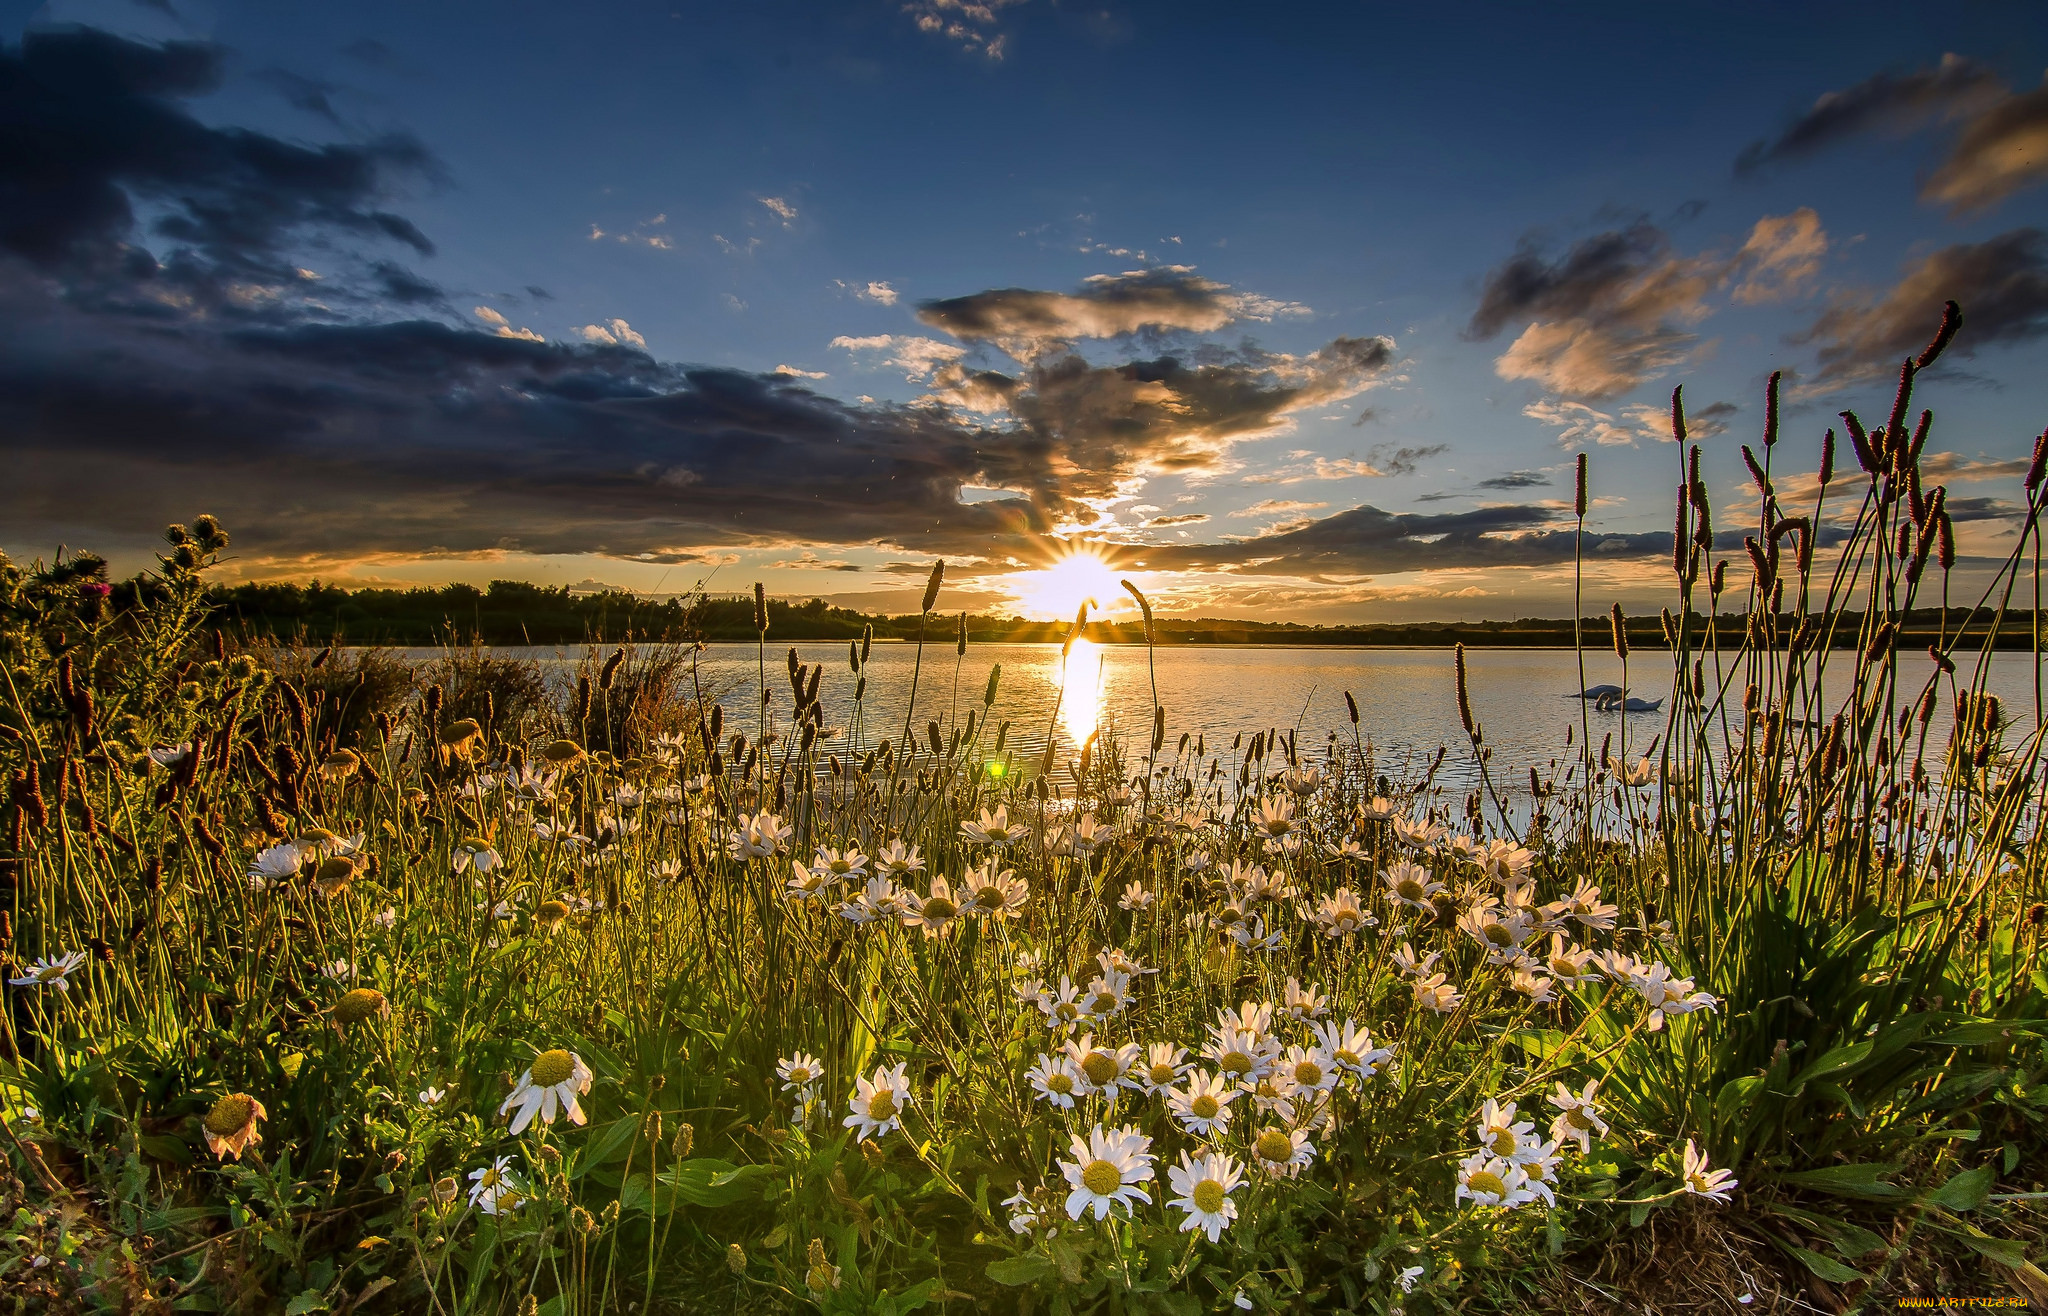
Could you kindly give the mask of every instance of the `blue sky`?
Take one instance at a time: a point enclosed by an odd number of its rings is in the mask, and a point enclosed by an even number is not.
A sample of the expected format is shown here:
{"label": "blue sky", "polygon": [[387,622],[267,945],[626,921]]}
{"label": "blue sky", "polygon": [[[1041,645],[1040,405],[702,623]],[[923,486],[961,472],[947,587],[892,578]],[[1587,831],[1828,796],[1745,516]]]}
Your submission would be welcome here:
{"label": "blue sky", "polygon": [[322,6],[71,0],[2,8],[16,122],[96,141],[168,115],[202,145],[168,166],[112,151],[101,165],[0,179],[14,198],[110,187],[130,200],[126,225],[79,206],[0,252],[15,328],[0,339],[0,411],[23,472],[0,506],[7,552],[96,545],[133,566],[157,523],[211,509],[238,531],[236,574],[371,583],[509,577],[675,591],[696,582],[903,607],[935,555],[950,558],[958,606],[1064,608],[1041,569],[1076,547],[1102,554],[1178,612],[1335,620],[1559,613],[1571,576],[1557,552],[1576,452],[1593,453],[1598,598],[1661,599],[1677,452],[1656,436],[1672,385],[1683,382],[1724,525],[1736,525],[1769,372],[1787,372],[1783,469],[1809,471],[1838,409],[1882,420],[1902,343],[1925,341],[1949,295],[1965,306],[1956,352],[1923,382],[1967,558],[2002,551],[2022,460],[2048,417],[2038,362],[2048,319],[2048,12],[2037,6],[1254,6],[899,3]]}

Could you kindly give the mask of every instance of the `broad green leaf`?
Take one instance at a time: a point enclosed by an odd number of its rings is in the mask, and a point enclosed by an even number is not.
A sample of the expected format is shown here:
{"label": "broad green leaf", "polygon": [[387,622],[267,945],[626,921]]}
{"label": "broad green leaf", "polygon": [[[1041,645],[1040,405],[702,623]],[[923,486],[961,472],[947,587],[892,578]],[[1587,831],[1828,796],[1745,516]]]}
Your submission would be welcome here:
{"label": "broad green leaf", "polygon": [[623,1156],[626,1148],[632,1142],[641,1120],[636,1116],[626,1116],[607,1124],[592,1134],[589,1144],[578,1161],[572,1177],[580,1178],[591,1169],[608,1163]]}
{"label": "broad green leaf", "polygon": [[1882,1180],[1898,1170],[1897,1164],[1875,1163],[1857,1163],[1829,1166],[1781,1175],[1780,1182],[1834,1195],[1877,1199],[1904,1196],[1904,1190]]}
{"label": "broad green leaf", "polygon": [[192,1160],[192,1148],[181,1139],[163,1135],[144,1134],[138,1137],[138,1143],[144,1152],[155,1159],[180,1164],[190,1164]]}
{"label": "broad green leaf", "polygon": [[1868,1280],[1869,1277],[1827,1256],[1800,1247],[1788,1247],[1788,1251],[1814,1274],[1822,1279],[1832,1283],[1845,1283]]}
{"label": "broad green leaf", "polygon": [[329,1305],[324,1295],[320,1290],[308,1289],[293,1298],[284,1309],[284,1316],[306,1316],[310,1313],[330,1311]]}
{"label": "broad green leaf", "polygon": [[1862,1063],[1871,1053],[1874,1043],[1869,1040],[1829,1050],[1813,1062],[1793,1081],[1794,1090],[1818,1078],[1848,1070]]}
{"label": "broad green leaf", "polygon": [[992,1262],[985,1269],[986,1276],[996,1283],[1008,1286],[1022,1286],[1050,1278],[1058,1270],[1051,1260],[1039,1254],[1029,1253]]}
{"label": "broad green leaf", "polygon": [[1927,1039],[1930,1044],[1960,1047],[2000,1043],[2017,1038],[2038,1036],[2041,1030],[2048,1025],[2048,1021],[2034,1020],[2012,1021],[1978,1020],[1959,1025],[1938,1036]]}
{"label": "broad green leaf", "polygon": [[1925,1201],[1952,1211],[1971,1211],[1983,1205],[1995,1183],[1994,1167],[1987,1165],[1957,1174],[1940,1187],[1928,1194]]}

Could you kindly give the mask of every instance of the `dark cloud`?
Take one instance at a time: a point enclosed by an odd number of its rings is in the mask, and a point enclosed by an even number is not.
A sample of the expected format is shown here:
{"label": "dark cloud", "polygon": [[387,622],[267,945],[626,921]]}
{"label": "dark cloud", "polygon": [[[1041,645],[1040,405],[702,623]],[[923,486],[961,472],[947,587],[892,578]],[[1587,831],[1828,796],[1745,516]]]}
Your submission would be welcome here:
{"label": "dark cloud", "polygon": [[1730,419],[1740,411],[1739,405],[1726,401],[1716,401],[1694,411],[1688,410],[1686,417],[1689,436],[1694,439],[1712,438],[1726,432],[1729,427]]}
{"label": "dark cloud", "polygon": [[1548,475],[1540,471],[1517,470],[1479,481],[1475,487],[1492,490],[1513,490],[1547,486],[1554,483]]}
{"label": "dark cloud", "polygon": [[1379,414],[1376,408],[1367,407],[1361,408],[1353,422],[1354,427],[1362,427],[1378,419]]}
{"label": "dark cloud", "polygon": [[[434,162],[419,142],[398,135],[359,145],[303,146],[242,129],[207,127],[179,104],[217,89],[226,57],[219,47],[189,41],[147,46],[89,29],[30,31],[18,46],[0,48],[0,249],[47,272],[67,275],[78,293],[89,274],[138,298],[170,286],[178,299],[204,296],[224,303],[237,281],[287,279],[293,269],[282,253],[291,240],[311,230],[401,242],[425,255],[433,246],[412,223],[384,207],[398,181],[430,172]],[[133,242],[141,225],[140,210],[150,232],[179,253],[160,264]]]}
{"label": "dark cloud", "polygon": [[1147,331],[1213,332],[1243,318],[1266,320],[1300,308],[1232,291],[1227,286],[1199,276],[1190,267],[1170,266],[1090,278],[1073,294],[1022,288],[993,289],[965,296],[919,303],[917,319],[964,341],[993,343],[1021,361],[1033,360],[1081,338],[1112,338]]}
{"label": "dark cloud", "polygon": [[1737,161],[1737,174],[1748,174],[1767,164],[1806,156],[1861,135],[1876,132],[1903,134],[1940,122],[1960,125],[1941,162],[1922,182],[1920,199],[1963,213],[1985,209],[2022,189],[2048,179],[2048,83],[2026,92],[2013,93],[1989,67],[1951,53],[1934,66],[1906,73],[1882,72],[1845,90],[1828,92],[1775,140],[1751,144]]}
{"label": "dark cloud", "polygon": [[1189,513],[1158,516],[1145,523],[1149,527],[1166,527],[1207,522],[1211,519],[1207,513]]}
{"label": "dark cloud", "polygon": [[1952,298],[1963,307],[1964,325],[1944,361],[1968,356],[1985,346],[2033,340],[2048,332],[2048,243],[2040,229],[2021,227],[1979,243],[1953,245],[1929,253],[1908,267],[1896,285],[1880,296],[1848,296],[1833,302],[1798,339],[1818,344],[1819,382],[1839,382],[1896,372],[1900,360],[1922,349],[1940,321],[1943,302]]}
{"label": "dark cloud", "polygon": [[340,85],[306,77],[284,69],[272,68],[258,72],[255,77],[275,89],[292,107],[340,126],[340,118],[332,103],[331,96],[341,90]]}
{"label": "dark cloud", "polygon": [[1417,446],[1396,446],[1389,444],[1375,445],[1368,454],[1368,462],[1384,476],[1407,476],[1415,474],[1421,461],[1449,451],[1450,445],[1440,444]]}
{"label": "dark cloud", "polygon": [[384,68],[392,66],[396,61],[396,52],[384,42],[370,38],[363,38],[342,47],[341,54],[371,67]]}
{"label": "dark cloud", "polygon": [[[1555,509],[1533,505],[1513,505],[1443,513],[1393,513],[1366,504],[1291,530],[1234,543],[1159,547],[1145,551],[1145,566],[1156,569],[1228,569],[1240,574],[1300,576],[1314,578],[1394,574],[1408,571],[1515,566],[1547,566],[1571,561],[1578,550],[1578,537]],[[1584,547],[1589,556],[1616,559],[1669,555],[1672,534],[1667,530],[1640,534],[1588,534]]]}
{"label": "dark cloud", "polygon": [[1875,131],[1906,132],[1936,118],[1951,118],[1991,104],[2005,93],[1998,75],[1984,65],[1951,53],[1934,66],[1905,73],[1883,71],[1849,88],[1823,94],[1814,105],[1774,139],[1752,143],[1738,159],[1735,171],[1745,175],[1771,163],[1807,156],[1851,138]]}

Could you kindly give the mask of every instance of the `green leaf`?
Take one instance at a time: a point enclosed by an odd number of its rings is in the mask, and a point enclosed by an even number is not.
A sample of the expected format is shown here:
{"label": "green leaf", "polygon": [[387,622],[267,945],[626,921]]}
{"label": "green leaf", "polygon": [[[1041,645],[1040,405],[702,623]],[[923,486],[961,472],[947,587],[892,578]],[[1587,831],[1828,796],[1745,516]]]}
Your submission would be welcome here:
{"label": "green leaf", "polygon": [[2024,1245],[2016,1240],[1995,1238],[1976,1231],[1954,1235],[1976,1252],[1999,1264],[2015,1270],[2028,1266]]}
{"label": "green leaf", "polygon": [[1978,1020],[1962,1024],[1941,1035],[1927,1039],[1932,1044],[1960,1047],[2000,1043],[2019,1037],[2036,1037],[2042,1028],[2048,1027],[2048,1021],[2033,1020],[2015,1021]]}
{"label": "green leaf", "polygon": [[610,1123],[594,1133],[585,1151],[578,1159],[572,1178],[580,1178],[591,1169],[621,1157],[634,1138],[641,1121],[638,1116],[626,1116]]}
{"label": "green leaf", "polygon": [[1995,1183],[1995,1172],[1992,1166],[1987,1165],[1957,1174],[1939,1188],[1928,1194],[1925,1201],[1952,1211],[1971,1211],[1983,1205]]}
{"label": "green leaf", "polygon": [[308,1289],[292,1299],[284,1309],[285,1316],[307,1316],[308,1313],[323,1312],[330,1310],[324,1294],[320,1290]]}
{"label": "green leaf", "polygon": [[1636,1203],[1631,1205],[1629,1213],[1629,1228],[1639,1228],[1648,1218],[1652,1207],[1646,1203]]}
{"label": "green leaf", "polygon": [[1792,1087],[1796,1089],[1818,1078],[1850,1069],[1862,1063],[1870,1054],[1874,1046],[1873,1042],[1865,1041],[1829,1050],[1813,1062],[1793,1081]]}
{"label": "green leaf", "polygon": [[191,1147],[181,1139],[164,1135],[144,1134],[137,1139],[143,1152],[156,1159],[181,1164],[190,1164],[192,1160]]}
{"label": "green leaf", "polygon": [[736,1166],[714,1158],[694,1158],[673,1166],[662,1174],[662,1187],[679,1200],[695,1205],[710,1207],[724,1206],[758,1196],[766,1185],[761,1181],[779,1172],[775,1168],[763,1165]]}
{"label": "green leaf", "polygon": [[996,1283],[1008,1286],[1022,1286],[1049,1278],[1056,1273],[1056,1267],[1050,1259],[1034,1252],[992,1262],[985,1269],[986,1276]]}
{"label": "green leaf", "polygon": [[1896,1173],[1899,1165],[1887,1163],[1856,1163],[1829,1166],[1781,1175],[1780,1182],[1838,1196],[1879,1199],[1901,1197],[1905,1191],[1893,1184],[1883,1182],[1884,1177]]}
{"label": "green leaf", "polygon": [[1800,1247],[1788,1247],[1788,1251],[1818,1277],[1831,1283],[1846,1283],[1867,1280],[1869,1277],[1827,1256]]}

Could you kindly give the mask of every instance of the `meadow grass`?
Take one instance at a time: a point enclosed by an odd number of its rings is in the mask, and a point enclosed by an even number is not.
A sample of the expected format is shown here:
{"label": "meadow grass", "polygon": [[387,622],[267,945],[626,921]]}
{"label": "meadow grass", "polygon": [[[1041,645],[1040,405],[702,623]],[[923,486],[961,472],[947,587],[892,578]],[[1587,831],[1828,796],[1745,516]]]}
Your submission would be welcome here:
{"label": "meadow grass", "polygon": [[[1475,792],[1385,774],[1356,719],[1319,740],[1265,727],[1216,741],[1177,733],[1166,689],[1146,737],[1019,756],[999,678],[934,626],[933,679],[969,676],[944,725],[866,706],[862,642],[830,673],[778,655],[762,621],[757,689],[704,691],[688,642],[587,653],[573,691],[552,693],[531,668],[470,648],[412,670],[365,652],[236,646],[209,624],[201,581],[229,541],[213,517],[171,528],[160,566],[113,608],[98,558],[4,566],[0,937],[11,951],[0,1095],[8,1217],[0,1232],[0,1291],[24,1310],[550,1313],[684,1310],[1425,1311],[1711,1305],[1710,1283],[1732,1311],[1964,1287],[2048,1297],[2028,1249],[2039,1238],[2048,1072],[2039,716],[1986,693],[1989,647],[1898,653],[1896,617],[1948,587],[1955,554],[1945,492],[1919,484],[1929,420],[1908,415],[1913,379],[1954,333],[1946,323],[1875,430],[1844,416],[1853,467],[1829,435],[1818,480],[1781,476],[1774,378],[1745,549],[1728,563],[1674,393],[1679,479],[1666,650],[1630,652],[1620,609],[1611,638],[1637,686],[1670,679],[1667,719],[1650,744],[1593,743],[1590,710],[1566,758],[1505,781],[1457,668]],[[2037,576],[2043,449],[2023,482],[2025,525],[1981,603],[1998,617]],[[1723,648],[1699,617],[1748,601],[1747,638]],[[857,691],[851,726],[825,726],[822,682]]]}

